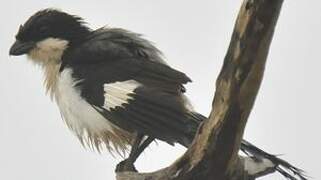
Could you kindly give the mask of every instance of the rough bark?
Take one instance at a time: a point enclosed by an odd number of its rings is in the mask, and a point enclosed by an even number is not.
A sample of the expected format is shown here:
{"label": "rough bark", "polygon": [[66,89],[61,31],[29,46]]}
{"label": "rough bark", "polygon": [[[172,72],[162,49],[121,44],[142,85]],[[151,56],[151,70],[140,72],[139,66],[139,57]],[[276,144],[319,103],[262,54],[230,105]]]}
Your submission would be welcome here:
{"label": "rough bark", "polygon": [[229,48],[226,55],[222,69],[217,79],[215,95],[212,105],[212,110],[208,119],[201,125],[195,138],[192,144],[185,154],[168,167],[151,173],[145,173],[125,172],[117,173],[117,180],[125,180],[129,179],[134,180],[201,180],[239,180],[252,179],[273,172],[273,168],[260,172],[256,175],[249,176],[244,165],[244,158],[240,157],[238,153],[245,126],[253,105],[260,86],[270,45],[283,0],[244,0],[238,15],[231,40]]}

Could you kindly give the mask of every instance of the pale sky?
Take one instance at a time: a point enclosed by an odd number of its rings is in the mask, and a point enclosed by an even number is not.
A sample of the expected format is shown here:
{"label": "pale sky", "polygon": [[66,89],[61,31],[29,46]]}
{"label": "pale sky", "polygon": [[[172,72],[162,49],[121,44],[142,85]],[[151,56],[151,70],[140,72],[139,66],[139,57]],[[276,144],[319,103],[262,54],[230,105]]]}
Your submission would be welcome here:
{"label": "pale sky", "polygon": [[[121,159],[104,152],[102,155],[84,149],[62,121],[56,104],[46,96],[42,83],[43,79],[41,70],[27,61],[25,57],[9,57],[8,52],[18,28],[31,15],[42,8],[53,7],[81,16],[94,28],[106,25],[125,28],[143,34],[163,51],[169,64],[189,75],[194,80],[187,88],[188,95],[199,112],[205,115],[209,113],[214,90],[215,79],[220,69],[230,38],[234,23],[241,1],[201,0],[197,1],[177,0],[107,0],[103,1],[93,0],[89,1],[65,0],[32,0],[26,1],[16,0],[6,1],[2,0],[0,15],[1,28],[0,33],[0,101],[0,179],[11,180],[29,179],[36,180],[111,180],[115,178],[114,167]],[[264,80],[246,129],[245,138],[268,152],[275,154],[282,154],[282,158],[306,170],[313,179],[321,179],[320,171],[321,151],[321,104],[321,80],[320,61],[321,21],[320,2],[316,0],[304,1],[292,0],[285,1],[270,50]],[[170,164],[186,150],[179,146],[173,147],[160,142],[158,145],[154,144],[141,156],[137,163],[137,168],[142,171],[151,171]],[[273,175],[262,178],[262,180],[282,180],[281,175]]]}

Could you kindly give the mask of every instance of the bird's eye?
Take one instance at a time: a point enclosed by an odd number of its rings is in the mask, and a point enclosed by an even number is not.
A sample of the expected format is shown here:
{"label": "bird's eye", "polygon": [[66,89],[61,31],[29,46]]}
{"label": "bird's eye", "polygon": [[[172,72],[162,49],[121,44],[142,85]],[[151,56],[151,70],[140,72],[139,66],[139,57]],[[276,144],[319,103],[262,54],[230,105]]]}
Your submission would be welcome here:
{"label": "bird's eye", "polygon": [[40,28],[39,31],[41,34],[45,34],[47,32],[48,28],[45,26],[44,26]]}

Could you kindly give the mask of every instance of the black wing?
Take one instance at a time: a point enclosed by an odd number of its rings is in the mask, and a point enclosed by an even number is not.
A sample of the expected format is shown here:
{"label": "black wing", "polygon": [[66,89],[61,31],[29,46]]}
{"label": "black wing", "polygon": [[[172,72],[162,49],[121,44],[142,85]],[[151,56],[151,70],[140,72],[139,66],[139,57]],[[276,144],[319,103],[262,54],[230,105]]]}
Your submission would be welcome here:
{"label": "black wing", "polygon": [[73,69],[73,77],[79,81],[77,85],[81,91],[81,95],[84,99],[95,107],[110,121],[123,129],[132,132],[139,132],[165,141],[169,143],[178,142],[185,145],[192,139],[197,127],[198,123],[191,121],[191,115],[185,106],[182,96],[184,89],[183,85],[190,81],[186,75],[166,65],[161,63],[161,58],[158,50],[147,41],[141,38],[136,34],[117,29],[118,30],[100,30],[96,32],[85,42],[80,47],[67,51],[63,58],[63,64],[61,70],[68,67]]}

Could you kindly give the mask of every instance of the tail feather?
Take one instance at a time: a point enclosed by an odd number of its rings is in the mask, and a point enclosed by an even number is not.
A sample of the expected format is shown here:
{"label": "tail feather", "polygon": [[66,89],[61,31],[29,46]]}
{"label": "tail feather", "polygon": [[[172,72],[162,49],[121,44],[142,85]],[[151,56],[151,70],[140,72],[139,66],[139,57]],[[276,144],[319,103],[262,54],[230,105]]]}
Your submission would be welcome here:
{"label": "tail feather", "polygon": [[304,175],[304,171],[292,165],[286,161],[277,157],[277,156],[270,154],[262,150],[245,140],[243,140],[240,149],[246,154],[254,158],[255,159],[261,160],[264,158],[268,159],[269,160],[273,163],[274,163],[276,167],[276,171],[277,171],[285,177],[291,180],[298,180],[298,178],[302,180],[307,180],[306,176]]}
{"label": "tail feather", "polygon": [[[296,167],[292,165],[286,161],[281,159],[274,155],[268,153],[262,150],[245,140],[242,140],[242,141],[240,149],[243,153],[257,161],[261,161],[265,159],[267,159],[271,161],[275,166],[275,170],[277,171],[281,174],[286,178],[292,180],[307,180],[307,178],[305,175],[303,170]],[[191,112],[190,114],[190,118],[193,122],[193,124],[198,124],[197,127],[204,119],[205,121],[206,117],[200,114],[195,112]],[[188,145],[192,142],[193,138],[188,138],[190,139]],[[185,146],[188,147],[187,143]],[[194,137],[194,134],[193,136],[190,137]]]}

